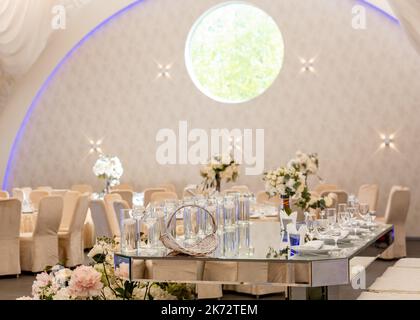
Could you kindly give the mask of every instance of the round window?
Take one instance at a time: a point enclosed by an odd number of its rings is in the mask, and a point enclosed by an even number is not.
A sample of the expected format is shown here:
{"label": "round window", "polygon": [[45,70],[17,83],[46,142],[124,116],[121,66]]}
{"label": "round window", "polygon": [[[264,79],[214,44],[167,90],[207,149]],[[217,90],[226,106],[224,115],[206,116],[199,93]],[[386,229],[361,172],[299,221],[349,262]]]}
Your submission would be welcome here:
{"label": "round window", "polygon": [[195,24],[189,34],[186,46],[186,63],[188,71],[195,85],[207,96],[220,102],[229,103],[239,103],[248,101],[262,94],[273,84],[281,69],[284,57],[284,44],[282,34],[274,20],[262,10],[250,4],[239,2],[229,2],[214,7],[201,16]]}

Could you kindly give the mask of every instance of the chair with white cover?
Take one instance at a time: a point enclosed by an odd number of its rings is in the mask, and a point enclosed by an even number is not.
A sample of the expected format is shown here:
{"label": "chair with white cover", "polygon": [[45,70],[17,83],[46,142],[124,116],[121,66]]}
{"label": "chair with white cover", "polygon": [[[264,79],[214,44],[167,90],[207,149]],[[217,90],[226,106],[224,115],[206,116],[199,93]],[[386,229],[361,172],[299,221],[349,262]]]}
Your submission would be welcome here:
{"label": "chair with white cover", "polygon": [[133,192],[134,191],[134,187],[130,184],[126,183],[124,183],[111,187],[111,190],[129,190]]}
{"label": "chair with white cover", "polygon": [[52,196],[57,196],[64,197],[65,195],[69,190],[65,189],[53,189],[50,194]]}
{"label": "chair with white cover", "polygon": [[111,191],[111,194],[119,194],[123,200],[125,200],[131,209],[133,206],[133,191],[129,190],[117,189],[119,190],[115,190]]}
{"label": "chair with white cover", "polygon": [[[125,200],[115,200],[117,201],[113,201],[113,212],[118,222],[118,226],[120,235],[121,235],[122,225],[121,227],[122,218],[121,220],[122,214],[122,210],[129,210],[130,208]],[[127,214],[126,216],[125,214],[124,219],[129,218],[130,218]]]}
{"label": "chair with white cover", "polygon": [[273,205],[277,207],[281,205],[282,205],[282,200],[277,196],[269,197],[269,195],[264,191],[258,191],[256,195],[256,202],[260,204],[266,204]]}
{"label": "chair with white cover", "polygon": [[21,202],[17,199],[9,199],[5,200],[0,200],[0,275],[19,275],[21,272],[19,252],[19,237],[21,217]]}
{"label": "chair with white cover", "polygon": [[54,266],[59,262],[58,241],[58,231],[62,215],[63,207],[63,199],[59,196],[49,196],[44,198],[40,201],[38,214],[35,227],[33,233],[24,233],[20,234],[20,253],[21,269],[25,271],[36,272],[41,272],[48,266]]}
{"label": "chair with white cover", "polygon": [[74,184],[76,185],[72,185],[71,189],[72,191],[76,191],[82,194],[85,193],[92,194],[93,192],[93,187],[91,185],[85,184]]}
{"label": "chair with white cover", "polygon": [[338,185],[332,184],[320,184],[316,186],[315,186],[313,190],[319,194],[321,194],[325,191],[337,190],[339,189]]}
{"label": "chair with white cover", "polygon": [[238,192],[246,194],[246,193],[250,193],[249,187],[245,185],[235,185],[230,188],[232,190],[236,190]]}
{"label": "chair with white cover", "polygon": [[94,225],[95,235],[96,238],[100,237],[104,237],[111,238],[113,237],[110,225],[108,219],[104,201],[100,199],[95,200],[91,200],[89,206]]}
{"label": "chair with white cover", "polygon": [[365,203],[369,205],[369,210],[375,212],[377,208],[378,196],[379,192],[379,188],[377,184],[366,184],[359,187],[358,196],[359,203]]}
{"label": "chair with white cover", "polygon": [[50,194],[52,192],[53,188],[50,186],[40,186],[36,188],[36,190],[45,191],[46,191]]}
{"label": "chair with white cover", "polygon": [[164,188],[148,188],[144,190],[144,205],[145,207],[150,203],[151,199],[153,193],[158,192],[164,192],[168,191]]}
{"label": "chair with white cover", "polygon": [[19,188],[13,188],[12,191],[12,197],[17,199],[22,202],[23,202],[25,196],[24,193],[23,189]]}
{"label": "chair with white cover", "polygon": [[410,189],[402,186],[393,186],[390,193],[384,218],[377,220],[389,224],[394,225],[394,243],[382,253],[381,258],[384,259],[394,259],[406,257],[406,231],[405,226],[410,204],[410,195],[411,197]]}
{"label": "chair with white cover", "polygon": [[0,190],[0,200],[7,199],[9,199],[9,193],[6,191]]}
{"label": "chair with white cover", "polygon": [[64,231],[59,231],[59,252],[60,262],[64,262],[66,267],[72,267],[83,264],[84,259],[83,234],[83,229],[89,205],[89,194],[84,194],[79,197],[76,208],[72,217],[68,230]]}
{"label": "chair with white cover", "polygon": [[168,192],[172,192],[176,193],[176,188],[174,184],[168,183],[163,184],[159,185],[159,188],[163,188],[167,190]]}
{"label": "chair with white cover", "polygon": [[38,210],[39,204],[42,198],[49,196],[50,193],[48,191],[42,190],[34,190],[30,193],[29,197],[34,209],[37,210]]}
{"label": "chair with white cover", "polygon": [[161,203],[165,201],[166,200],[178,200],[178,197],[176,193],[172,192],[157,192],[152,194],[150,202],[153,203]]}
{"label": "chair with white cover", "polygon": [[338,204],[347,204],[348,200],[348,194],[346,191],[336,189],[338,190],[325,190],[321,193],[320,194],[321,197],[325,197],[329,195],[331,195],[333,199],[333,205],[330,207],[334,208],[338,206]]}
{"label": "chair with white cover", "polygon": [[75,211],[77,203],[81,194],[79,192],[75,191],[69,191],[64,195],[63,200],[63,212],[60,225],[59,230],[64,232],[68,230],[70,226],[71,221]]}
{"label": "chair with white cover", "polygon": [[104,201],[107,215],[109,224],[110,226],[113,237],[119,237],[121,236],[119,224],[119,215],[116,214],[114,208],[114,202],[122,200],[121,196],[118,194],[106,194],[104,198]]}

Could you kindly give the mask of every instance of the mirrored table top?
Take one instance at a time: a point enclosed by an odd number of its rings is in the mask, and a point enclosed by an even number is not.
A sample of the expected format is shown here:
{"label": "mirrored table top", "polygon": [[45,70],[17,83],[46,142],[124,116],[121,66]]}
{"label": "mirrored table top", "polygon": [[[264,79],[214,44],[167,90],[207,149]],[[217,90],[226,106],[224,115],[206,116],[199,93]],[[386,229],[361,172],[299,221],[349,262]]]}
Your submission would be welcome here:
{"label": "mirrored table top", "polygon": [[333,248],[334,244],[333,240],[324,241],[324,244],[319,251],[306,252],[299,252],[299,248],[292,247],[293,253],[289,251],[280,255],[273,254],[269,255],[270,249],[274,249],[278,253],[287,247],[287,243],[281,244],[279,236],[279,244],[277,248],[263,245],[253,247],[253,254],[246,254],[229,257],[220,256],[217,249],[213,254],[207,256],[201,257],[183,255],[167,256],[171,252],[167,248],[149,249],[140,249],[134,252],[115,252],[117,256],[135,259],[154,260],[187,260],[208,261],[231,262],[306,262],[327,260],[350,259],[359,254],[383,237],[392,233],[393,229],[393,225],[377,224],[373,227],[365,229],[367,230],[356,237],[350,236],[346,239],[338,241],[338,249]]}

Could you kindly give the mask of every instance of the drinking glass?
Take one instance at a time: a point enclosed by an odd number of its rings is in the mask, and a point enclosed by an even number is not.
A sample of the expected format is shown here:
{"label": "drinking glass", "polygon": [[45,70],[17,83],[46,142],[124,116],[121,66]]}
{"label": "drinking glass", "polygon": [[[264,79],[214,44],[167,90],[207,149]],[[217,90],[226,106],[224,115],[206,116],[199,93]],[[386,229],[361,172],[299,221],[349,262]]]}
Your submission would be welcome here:
{"label": "drinking glass", "polygon": [[343,203],[339,204],[338,205],[338,213],[345,212],[347,212],[347,204]]}
{"label": "drinking glass", "polygon": [[238,221],[238,251],[239,255],[246,255],[250,254],[250,248],[251,250],[250,241],[250,222],[248,221]]}
{"label": "drinking glass", "polygon": [[340,239],[341,235],[341,230],[338,228],[332,228],[330,234],[331,238],[334,240],[335,244],[335,248],[338,248],[338,240]]}
{"label": "drinking glass", "polygon": [[226,225],[224,228],[224,235],[223,233],[224,239],[224,256],[229,258],[230,257],[236,257],[238,254],[237,233],[236,226],[234,225]]}
{"label": "drinking glass", "polygon": [[133,217],[136,221],[136,238],[137,248],[140,248],[141,244],[141,220],[145,212],[145,208],[142,206],[136,206],[135,209],[132,210],[132,215]]}
{"label": "drinking glass", "polygon": [[316,230],[319,235],[323,236],[327,235],[327,234],[329,230],[329,220],[327,219],[320,219],[316,220]]}
{"label": "drinking glass", "polygon": [[315,214],[307,213],[305,216],[305,222],[308,232],[308,234],[310,238],[310,240],[313,240],[314,236],[314,232],[316,228]]}
{"label": "drinking glass", "polygon": [[369,204],[363,203],[362,202],[359,206],[359,213],[363,220],[366,220],[367,216],[369,212]]}
{"label": "drinking glass", "polygon": [[249,221],[250,217],[250,201],[249,197],[245,195],[241,195],[239,198],[238,203],[238,221]]}
{"label": "drinking glass", "polygon": [[335,224],[336,223],[336,219],[337,213],[335,208],[328,208],[327,211],[327,219],[329,223],[331,226]]}
{"label": "drinking glass", "polygon": [[131,253],[135,252],[137,248],[137,221],[133,217],[132,210],[121,209],[121,252]]}
{"label": "drinking glass", "polygon": [[347,212],[340,212],[338,215],[338,224],[343,230],[349,224],[350,220],[350,214]]}
{"label": "drinking glass", "polygon": [[154,214],[153,210],[149,209],[144,215],[142,220],[144,225],[146,226],[147,232],[147,239],[146,248],[150,249],[153,248],[153,240],[154,226],[156,225],[157,221],[158,220],[156,215]]}
{"label": "drinking glass", "polygon": [[236,223],[236,214],[234,198],[229,196],[226,196],[224,202],[224,225],[227,226],[234,226]]}
{"label": "drinking glass", "polygon": [[[182,209],[183,211],[183,218],[184,236],[184,240],[186,244],[190,244],[194,241],[195,235],[193,231],[193,223],[192,218],[193,216],[192,207],[186,207]],[[193,204],[193,202],[186,200],[188,201],[184,201],[184,205],[189,205]]]}
{"label": "drinking glass", "polygon": [[207,200],[205,199],[198,199],[195,203],[202,208],[198,208],[197,207],[196,216],[196,226],[197,224],[198,231],[197,235],[199,239],[203,239],[206,235],[207,230],[208,218],[209,218],[205,210],[201,209],[206,207],[207,205]]}
{"label": "drinking glass", "polygon": [[347,209],[350,216],[350,226],[352,226],[354,234],[355,235],[357,235],[357,225],[358,227],[357,219],[358,207],[348,207],[348,209]]}

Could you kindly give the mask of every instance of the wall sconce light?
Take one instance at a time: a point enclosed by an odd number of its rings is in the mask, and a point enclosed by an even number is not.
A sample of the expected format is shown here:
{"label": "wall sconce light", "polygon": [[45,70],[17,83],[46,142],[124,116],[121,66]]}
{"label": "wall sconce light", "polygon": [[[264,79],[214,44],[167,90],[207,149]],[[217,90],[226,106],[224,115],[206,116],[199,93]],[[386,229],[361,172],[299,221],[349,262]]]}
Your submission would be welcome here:
{"label": "wall sconce light", "polygon": [[311,73],[315,73],[316,71],[314,67],[314,63],[316,59],[316,57],[314,57],[309,59],[301,58],[300,59],[301,65],[302,65],[301,69],[301,73],[309,72]]}
{"label": "wall sconce light", "polygon": [[172,67],[172,64],[164,65],[157,63],[158,71],[157,78],[161,78],[161,77],[170,79],[171,77],[170,71]]}
{"label": "wall sconce light", "polygon": [[393,134],[389,135],[381,134],[382,144],[381,143],[381,148],[390,148],[395,149],[395,136]]}
{"label": "wall sconce light", "polygon": [[89,140],[90,146],[89,154],[98,153],[98,154],[102,154],[103,152],[101,147],[103,140],[101,139],[96,141],[92,140]]}

